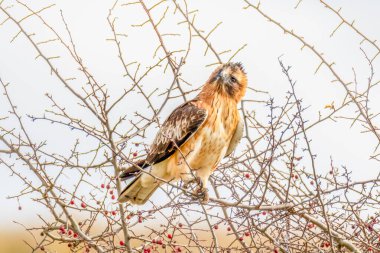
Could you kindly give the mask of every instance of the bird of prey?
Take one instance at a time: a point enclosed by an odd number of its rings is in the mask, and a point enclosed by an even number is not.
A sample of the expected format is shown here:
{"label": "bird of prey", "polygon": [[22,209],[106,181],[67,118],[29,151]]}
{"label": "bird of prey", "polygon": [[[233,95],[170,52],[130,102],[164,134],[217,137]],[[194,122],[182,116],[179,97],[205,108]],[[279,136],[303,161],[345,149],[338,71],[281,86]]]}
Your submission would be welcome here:
{"label": "bird of prey", "polygon": [[140,205],[145,203],[159,186],[166,182],[182,179],[185,188],[191,183],[198,182],[197,193],[204,203],[208,201],[207,182],[209,177],[223,158],[231,154],[242,137],[243,131],[243,123],[237,105],[245,94],[247,85],[247,76],[241,63],[226,63],[216,68],[195,98],[181,105],[172,112],[162,125],[153,142],[145,159],[139,161],[121,173],[120,179],[124,180],[134,176],[134,178],[121,193],[118,199],[119,202],[127,202]]}

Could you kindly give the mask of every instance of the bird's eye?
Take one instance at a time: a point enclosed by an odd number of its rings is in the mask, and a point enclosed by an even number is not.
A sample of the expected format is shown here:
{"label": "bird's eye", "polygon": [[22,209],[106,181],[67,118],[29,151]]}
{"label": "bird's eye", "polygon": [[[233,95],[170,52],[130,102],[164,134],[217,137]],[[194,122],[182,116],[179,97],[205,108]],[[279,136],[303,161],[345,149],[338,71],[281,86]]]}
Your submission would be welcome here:
{"label": "bird's eye", "polygon": [[237,79],[235,77],[231,76],[231,78],[230,78],[232,82],[235,82],[233,83],[237,82]]}

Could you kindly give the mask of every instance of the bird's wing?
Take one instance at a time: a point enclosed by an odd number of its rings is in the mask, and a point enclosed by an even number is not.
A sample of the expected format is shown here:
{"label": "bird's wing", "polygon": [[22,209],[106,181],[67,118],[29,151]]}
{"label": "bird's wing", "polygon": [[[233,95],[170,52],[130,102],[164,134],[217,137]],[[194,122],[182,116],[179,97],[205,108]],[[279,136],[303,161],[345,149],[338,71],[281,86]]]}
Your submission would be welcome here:
{"label": "bird's wing", "polygon": [[168,158],[175,152],[177,148],[184,144],[189,138],[195,134],[195,133],[205,121],[207,117],[207,110],[196,105],[196,100],[191,100],[176,108],[166,120],[161,127],[151,147],[146,159],[146,163],[151,165],[162,161]]}
{"label": "bird's wing", "polygon": [[161,162],[169,157],[194,134],[205,121],[207,117],[207,110],[196,105],[196,100],[195,99],[185,103],[174,110],[168,118],[164,122],[156,136],[148,154],[145,160],[140,160],[136,162],[136,166],[132,166],[124,170],[119,177],[121,180],[125,180],[139,173],[143,169],[157,163]]}
{"label": "bird's wing", "polygon": [[235,149],[237,145],[240,141],[243,135],[244,126],[243,119],[242,121],[240,116],[238,123],[238,124],[235,130],[233,137],[232,137],[228,147],[227,151],[225,155],[225,157],[229,156]]}

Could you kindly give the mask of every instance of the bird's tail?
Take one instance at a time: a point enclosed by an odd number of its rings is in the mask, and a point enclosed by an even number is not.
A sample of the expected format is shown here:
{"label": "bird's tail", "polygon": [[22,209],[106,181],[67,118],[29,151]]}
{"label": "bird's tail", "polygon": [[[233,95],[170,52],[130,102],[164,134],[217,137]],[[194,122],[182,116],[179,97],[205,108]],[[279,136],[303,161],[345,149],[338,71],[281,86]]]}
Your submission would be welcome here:
{"label": "bird's tail", "polygon": [[149,165],[144,159],[138,161],[133,165],[128,168],[123,170],[121,174],[119,176],[120,180],[124,181],[141,173],[141,169],[144,169],[150,166]]}
{"label": "bird's tail", "polygon": [[118,201],[121,203],[125,202],[129,202],[133,204],[141,205],[145,204],[150,197],[155,191],[158,187],[160,183],[154,183],[143,187],[141,177],[143,175],[139,174],[134,180],[129,183],[119,196]]}

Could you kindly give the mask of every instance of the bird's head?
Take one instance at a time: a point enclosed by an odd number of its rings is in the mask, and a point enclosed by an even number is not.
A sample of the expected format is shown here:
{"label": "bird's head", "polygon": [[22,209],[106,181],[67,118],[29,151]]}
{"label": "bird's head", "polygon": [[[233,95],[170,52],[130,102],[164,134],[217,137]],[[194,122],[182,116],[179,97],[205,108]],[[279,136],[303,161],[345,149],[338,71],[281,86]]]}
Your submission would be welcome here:
{"label": "bird's head", "polygon": [[238,103],[245,94],[246,89],[247,85],[247,76],[241,63],[234,63],[230,62],[222,65],[215,69],[205,86],[211,86],[214,91],[230,97],[235,99]]}

